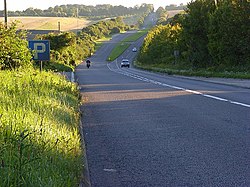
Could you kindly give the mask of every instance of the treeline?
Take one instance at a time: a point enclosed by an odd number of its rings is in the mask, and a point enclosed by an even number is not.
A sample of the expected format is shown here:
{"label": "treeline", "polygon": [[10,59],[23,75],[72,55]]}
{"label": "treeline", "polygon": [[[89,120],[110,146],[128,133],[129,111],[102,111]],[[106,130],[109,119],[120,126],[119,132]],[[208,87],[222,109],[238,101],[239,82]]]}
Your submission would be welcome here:
{"label": "treeline", "polygon": [[215,1],[205,0],[196,0],[187,5],[186,13],[177,15],[166,25],[158,25],[150,31],[145,39],[139,55],[138,60],[143,63],[159,63],[169,65],[177,65],[186,68],[195,69],[204,68],[216,71],[250,71],[250,50],[249,46],[250,40],[250,26],[249,21],[250,3],[246,0],[219,0]]}
{"label": "treeline", "polygon": [[[10,16],[34,16],[55,17],[88,17],[92,18],[99,17],[97,18],[110,17],[124,16],[131,15],[140,15],[151,12],[155,9],[154,8],[152,4],[145,4],[145,3],[140,6],[128,7],[121,6],[121,5],[117,6],[113,6],[109,4],[91,6],[76,4],[61,5],[59,6],[51,7],[47,9],[43,10],[35,8],[29,8],[25,10],[21,11],[9,11],[8,14]],[[3,11],[0,11],[0,15],[3,15]]]}

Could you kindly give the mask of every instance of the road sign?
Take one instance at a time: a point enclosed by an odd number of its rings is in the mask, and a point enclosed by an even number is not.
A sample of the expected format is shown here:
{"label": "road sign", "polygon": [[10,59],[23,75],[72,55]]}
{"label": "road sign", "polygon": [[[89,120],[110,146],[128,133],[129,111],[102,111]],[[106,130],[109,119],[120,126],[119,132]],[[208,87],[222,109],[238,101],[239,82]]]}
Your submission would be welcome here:
{"label": "road sign", "polygon": [[30,40],[29,43],[29,47],[33,52],[34,50],[33,60],[40,61],[49,61],[50,59],[50,41],[48,40]]}

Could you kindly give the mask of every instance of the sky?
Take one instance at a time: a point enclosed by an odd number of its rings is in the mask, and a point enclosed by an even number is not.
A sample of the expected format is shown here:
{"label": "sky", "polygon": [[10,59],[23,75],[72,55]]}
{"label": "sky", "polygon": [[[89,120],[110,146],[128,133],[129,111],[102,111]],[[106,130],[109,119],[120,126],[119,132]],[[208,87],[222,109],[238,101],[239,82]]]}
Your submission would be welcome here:
{"label": "sky", "polygon": [[[92,5],[101,4],[122,5],[128,7],[133,7],[136,5],[141,5],[142,3],[153,4],[156,10],[159,6],[161,6],[165,7],[167,5],[174,4],[178,5],[182,3],[186,4],[192,0],[165,0],[167,1],[161,0],[112,0],[114,1],[106,0],[7,0],[7,10],[16,11],[16,10],[20,10],[21,11],[31,7],[34,8],[42,9],[42,10],[50,8],[48,7],[53,7],[57,5],[74,4]],[[0,0],[0,10],[4,10],[4,0]]]}

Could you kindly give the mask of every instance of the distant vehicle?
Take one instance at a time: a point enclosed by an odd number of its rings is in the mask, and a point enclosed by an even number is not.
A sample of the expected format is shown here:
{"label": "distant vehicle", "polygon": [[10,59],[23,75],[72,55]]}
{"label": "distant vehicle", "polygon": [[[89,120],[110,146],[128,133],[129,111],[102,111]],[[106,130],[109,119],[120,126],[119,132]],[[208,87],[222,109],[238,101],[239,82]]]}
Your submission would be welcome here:
{"label": "distant vehicle", "polygon": [[127,59],[122,59],[121,65],[121,69],[123,67],[128,67],[129,69],[130,65],[129,60]]}
{"label": "distant vehicle", "polygon": [[132,50],[133,52],[137,52],[137,48],[135,46]]}

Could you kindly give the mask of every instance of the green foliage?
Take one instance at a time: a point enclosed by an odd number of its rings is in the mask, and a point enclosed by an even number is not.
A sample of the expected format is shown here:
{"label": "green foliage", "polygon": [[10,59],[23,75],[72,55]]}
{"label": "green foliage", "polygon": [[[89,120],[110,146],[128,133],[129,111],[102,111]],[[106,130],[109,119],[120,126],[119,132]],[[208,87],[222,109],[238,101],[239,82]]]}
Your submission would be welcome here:
{"label": "green foliage", "polygon": [[121,43],[117,44],[111,52],[107,60],[109,61],[113,61],[114,60],[122,54],[130,45],[131,44],[124,42],[126,43],[122,42],[119,42]]}
{"label": "green foliage", "polygon": [[105,37],[111,34],[119,33],[122,31],[127,30],[130,28],[124,24],[122,17],[116,17],[118,18],[108,20],[106,21],[102,21],[89,26],[82,29],[82,33],[83,32],[90,35],[92,40],[97,40],[101,38]]}
{"label": "green foliage", "polygon": [[250,42],[250,28],[249,21],[250,3],[246,1],[231,1],[227,0],[220,3],[214,14],[212,14],[210,19],[209,36],[209,52],[213,58],[214,66],[220,67],[223,66],[227,66],[235,68],[235,66],[246,67],[250,68],[250,50],[249,46]]}
{"label": "green foliage", "polygon": [[156,11],[157,20],[157,24],[164,24],[167,20],[168,15],[167,10],[166,11],[163,7],[159,7]]}
{"label": "green foliage", "polygon": [[[195,1],[191,1],[187,6],[186,13],[177,15],[166,22],[170,24],[166,26],[159,26],[151,30],[145,39],[139,55],[139,61],[145,64],[156,63],[166,64],[170,65],[170,61],[178,62],[177,66],[181,64],[188,69],[209,69],[215,71],[231,71],[250,72],[250,50],[249,46],[250,40],[250,30],[249,19],[250,5],[248,0],[233,0],[217,1],[216,5],[214,1],[206,0],[197,0]],[[178,58],[174,59],[173,54],[173,50],[177,50],[181,53]],[[172,29],[175,27],[179,29]]]}
{"label": "green foliage", "polygon": [[31,58],[32,58],[30,50],[28,48],[28,43],[26,40],[26,34],[23,32],[19,31],[17,32],[16,26],[15,22],[11,23],[11,25],[6,28],[3,22],[0,22],[0,44],[1,48],[0,53],[0,70],[3,69],[14,69],[22,67],[26,67],[31,65]]}
{"label": "green foliage", "polygon": [[163,62],[168,63],[172,63],[174,60],[174,55],[173,57],[174,50],[178,48],[178,37],[181,30],[180,26],[178,25],[174,26],[168,25],[162,26],[164,25],[158,25],[151,30],[145,38],[140,53],[138,57],[138,60],[145,63],[159,63]]}
{"label": "green foliage", "polygon": [[83,153],[81,147],[79,128],[79,93],[76,86],[61,76],[48,72],[41,72],[30,69],[23,71],[1,71],[0,74],[0,170],[1,186],[77,186],[82,170],[82,163]]}
{"label": "green foliage", "polygon": [[[95,42],[91,41],[91,37],[87,34],[85,34],[81,33],[78,37],[75,33],[69,32],[62,32],[64,33],[56,34],[52,33],[47,35],[40,36],[38,37],[46,40],[50,40],[51,48],[51,63],[54,64],[63,64],[67,66],[71,66],[72,67],[78,64],[85,58],[90,55],[90,51],[95,49],[94,48],[94,43]],[[53,70],[59,71],[61,70],[62,71],[66,69],[54,69],[55,67],[59,68],[63,66],[47,66],[53,68]]]}
{"label": "green foliage", "polygon": [[208,50],[208,42],[209,20],[209,15],[212,14],[215,9],[215,6],[213,1],[203,0],[197,0],[187,5],[187,15],[182,23],[183,30],[182,35],[183,42],[184,42],[187,49],[187,51],[188,57],[190,62],[194,68],[206,68],[210,63],[211,59]]}

